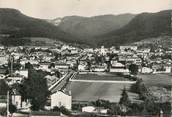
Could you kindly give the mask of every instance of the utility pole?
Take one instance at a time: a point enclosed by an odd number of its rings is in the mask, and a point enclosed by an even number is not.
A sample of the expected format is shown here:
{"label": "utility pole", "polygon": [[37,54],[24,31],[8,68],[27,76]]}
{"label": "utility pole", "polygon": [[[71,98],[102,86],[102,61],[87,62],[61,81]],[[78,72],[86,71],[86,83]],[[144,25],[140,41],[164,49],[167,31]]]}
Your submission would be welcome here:
{"label": "utility pole", "polygon": [[7,117],[9,117],[10,113],[9,115],[9,90],[7,93]]}
{"label": "utility pole", "polygon": [[172,11],[171,13],[171,31],[172,29]]}
{"label": "utility pole", "polygon": [[9,58],[10,67],[9,65],[10,69],[9,67],[10,71],[10,75],[12,76],[13,70],[13,65],[14,59],[12,55],[10,53]]}

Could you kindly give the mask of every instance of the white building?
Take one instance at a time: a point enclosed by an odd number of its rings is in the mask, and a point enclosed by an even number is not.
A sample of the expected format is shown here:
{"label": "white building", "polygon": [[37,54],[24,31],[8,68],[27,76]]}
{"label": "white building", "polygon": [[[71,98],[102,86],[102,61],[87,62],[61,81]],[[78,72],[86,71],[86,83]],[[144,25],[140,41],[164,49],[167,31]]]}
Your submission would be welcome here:
{"label": "white building", "polygon": [[21,99],[21,95],[17,94],[15,94],[11,96],[12,100],[12,104],[16,106],[18,110],[19,109],[20,109],[22,105],[21,103],[22,103]]}
{"label": "white building", "polygon": [[103,109],[105,108],[91,106],[85,106],[87,107],[82,107],[82,112],[95,113],[107,114],[108,110],[109,109]]}
{"label": "white building", "polygon": [[120,68],[112,68],[111,67],[110,72],[121,73],[129,73],[129,70],[128,69]]}
{"label": "white building", "polygon": [[142,67],[140,72],[143,73],[150,73],[154,71],[150,68],[146,67]]}
{"label": "white building", "polygon": [[26,78],[28,78],[28,70],[19,70],[15,72],[15,73],[25,77]]}
{"label": "white building", "polygon": [[136,51],[137,50],[137,46],[120,46],[120,50],[131,49],[131,50],[135,50]]}
{"label": "white building", "polygon": [[82,64],[81,64],[79,65],[78,66],[78,70],[81,71],[86,71],[86,65]]}
{"label": "white building", "polygon": [[63,106],[68,109],[71,110],[72,100],[72,96],[61,91],[58,91],[54,93],[51,95],[51,108],[55,107],[55,106],[59,107]]}
{"label": "white building", "polygon": [[96,108],[92,106],[87,106],[82,108],[82,112],[87,112],[91,113],[96,112]]}

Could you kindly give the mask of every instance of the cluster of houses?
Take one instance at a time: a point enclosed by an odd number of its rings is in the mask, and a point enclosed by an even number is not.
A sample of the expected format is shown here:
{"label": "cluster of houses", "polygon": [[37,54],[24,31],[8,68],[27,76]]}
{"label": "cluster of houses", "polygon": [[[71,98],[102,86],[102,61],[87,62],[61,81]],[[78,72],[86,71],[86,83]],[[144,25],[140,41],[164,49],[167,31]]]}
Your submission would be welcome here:
{"label": "cluster of houses", "polygon": [[[10,47],[6,48],[4,47],[0,47],[0,79],[5,79],[8,84],[11,85],[15,83],[21,83],[21,81],[29,76],[28,67],[31,66],[36,70],[41,70],[47,72],[51,74],[46,76],[47,81],[49,88],[53,90],[53,92],[49,98],[50,104],[48,108],[52,108],[56,106],[64,106],[71,111],[72,103],[72,97],[70,91],[66,91],[63,87],[56,85],[61,82],[63,83],[68,81],[66,79],[70,77],[70,69],[80,72],[110,72],[128,74],[130,73],[129,69],[129,65],[134,64],[138,65],[139,71],[141,73],[172,73],[172,48],[170,47],[166,51],[162,48],[158,48],[152,52],[149,48],[140,49],[136,46],[121,46],[118,48],[114,47],[106,48],[103,46],[100,48],[88,48],[82,49],[64,44],[53,47]],[[12,96],[12,104],[16,105],[17,109],[29,109],[30,105],[29,101],[23,102],[21,101],[21,97],[19,93],[14,91],[14,93]],[[0,105],[5,105],[6,101],[0,103]],[[83,112],[87,110],[87,108],[83,108]],[[96,109],[90,108],[94,111]]]}
{"label": "cluster of houses", "polygon": [[[64,45],[59,49],[55,48],[27,47],[7,47],[9,48],[1,47],[0,50],[0,81],[5,80],[8,85],[11,86],[16,83],[22,83],[22,80],[25,79],[29,78],[29,67],[33,67],[33,69],[42,71],[47,73],[49,74],[44,77],[47,81],[47,84],[51,93],[47,101],[47,104],[45,108],[49,110],[52,109],[57,106],[58,107],[64,106],[67,109],[71,110],[72,101],[72,97],[70,91],[71,90],[66,90],[64,86],[65,86],[71,74],[71,69],[75,66],[76,62],[76,57],[77,57],[76,53],[80,50],[73,47],[65,45]],[[12,94],[11,93],[9,99],[7,95],[0,95],[0,99],[2,97],[0,104],[3,107],[7,107],[8,103],[7,104],[8,100],[11,100],[11,103],[16,106],[17,110],[24,111],[29,111],[31,106],[30,102],[29,100],[23,101],[21,96],[19,92],[15,90],[14,90]]]}
{"label": "cluster of houses", "polygon": [[136,46],[120,46],[118,49],[114,47],[109,48],[105,48],[102,46],[101,48],[95,49],[84,49],[78,66],[78,70],[81,72],[85,71],[102,72],[107,71],[111,72],[124,73],[128,73],[130,72],[128,68],[130,66],[128,65],[134,64],[138,65],[140,74],[141,73],[171,73],[172,69],[172,48],[169,47],[168,49],[169,50],[164,52],[162,48],[161,49],[159,48],[153,52],[152,53],[151,49],[146,48],[138,49],[138,47]]}

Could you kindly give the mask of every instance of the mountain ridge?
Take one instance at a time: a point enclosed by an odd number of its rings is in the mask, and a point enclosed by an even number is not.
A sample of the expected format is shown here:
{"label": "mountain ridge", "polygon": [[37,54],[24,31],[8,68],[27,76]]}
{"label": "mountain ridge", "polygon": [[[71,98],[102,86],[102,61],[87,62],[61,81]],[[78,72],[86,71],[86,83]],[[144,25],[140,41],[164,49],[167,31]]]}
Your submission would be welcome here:
{"label": "mountain ridge", "polygon": [[168,35],[172,34],[170,26],[171,20],[171,14],[172,10],[168,10],[162,11],[155,13],[143,13],[136,15],[131,14],[113,15],[105,15],[89,17],[75,16],[69,16],[62,18],[52,19],[56,22],[53,24],[52,20],[48,20],[30,17],[25,15],[19,11],[15,9],[4,8],[0,8],[0,34],[8,34],[12,37],[18,38],[27,37],[43,37],[70,43],[74,43],[90,45],[90,46],[95,47],[103,45],[107,46],[107,47],[135,42],[139,41],[143,39],[164,35]]}
{"label": "mountain ridge", "polygon": [[[155,13],[143,13],[139,14],[134,18],[126,25],[118,30],[115,30],[104,35],[97,37],[102,39],[100,43],[99,41],[99,45],[103,44],[102,43],[108,46],[121,44],[125,44],[126,42],[131,43],[137,41],[139,41],[143,39],[153,37],[157,37],[163,35],[170,35],[172,34],[171,25],[171,14],[172,10],[164,10],[166,11],[162,11]],[[105,42],[107,43],[104,43]]]}
{"label": "mountain ridge", "polygon": [[72,35],[65,32],[61,30],[57,27],[48,22],[43,19],[40,19],[27,16],[21,13],[19,10],[6,8],[1,8],[0,11],[0,25],[1,25],[0,29],[0,33],[3,34],[10,34],[10,36],[15,37],[46,37],[59,40],[72,42],[74,41],[75,43],[75,37]]}

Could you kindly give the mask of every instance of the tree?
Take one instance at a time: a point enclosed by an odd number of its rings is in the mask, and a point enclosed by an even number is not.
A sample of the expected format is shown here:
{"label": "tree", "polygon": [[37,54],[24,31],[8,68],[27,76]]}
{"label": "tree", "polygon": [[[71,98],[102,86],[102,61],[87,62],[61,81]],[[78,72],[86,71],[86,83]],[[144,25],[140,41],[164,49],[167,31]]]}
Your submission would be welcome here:
{"label": "tree", "polygon": [[144,100],[146,97],[146,95],[148,92],[146,87],[142,80],[143,79],[137,79],[136,83],[131,85],[130,90],[131,92],[139,94],[139,98],[142,100]]}
{"label": "tree", "polygon": [[55,72],[55,76],[59,78],[62,76],[62,75],[59,70],[56,70]]}
{"label": "tree", "polygon": [[62,106],[58,109],[60,109],[60,112],[66,115],[71,115],[71,112],[63,106]]}
{"label": "tree", "polygon": [[8,85],[5,81],[6,80],[1,79],[3,80],[0,80],[0,95],[7,95],[7,91],[9,90],[9,86]]}
{"label": "tree", "polygon": [[138,66],[136,64],[133,64],[129,65],[129,70],[132,75],[137,75],[138,71]]}
{"label": "tree", "polygon": [[54,112],[60,112],[60,108],[57,106],[56,106],[51,110]]}
{"label": "tree", "polygon": [[25,69],[33,69],[33,65],[29,62],[27,63],[25,63]]}
{"label": "tree", "polygon": [[112,104],[108,112],[108,114],[113,115],[118,115],[120,113],[120,109],[118,104]]}
{"label": "tree", "polygon": [[102,107],[106,108],[106,109],[111,107],[111,103],[107,100],[97,99],[99,100],[97,100],[91,103],[95,106],[98,107]]}
{"label": "tree", "polygon": [[17,111],[17,107],[15,105],[11,104],[9,106],[9,112],[12,114]]}
{"label": "tree", "polygon": [[24,79],[23,83],[20,87],[20,91],[19,92],[21,93],[23,100],[25,100],[30,99],[31,101],[31,106],[32,104],[31,109],[34,110],[38,110],[43,109],[46,103],[47,98],[49,95],[49,93],[46,79],[44,78],[45,76],[46,75],[42,73],[42,72],[34,70],[35,69],[30,70],[30,74],[28,78],[29,79]]}
{"label": "tree", "polygon": [[88,59],[86,60],[87,64],[87,68],[90,72],[91,68],[91,60]]}
{"label": "tree", "polygon": [[27,38],[28,39],[24,38],[26,39],[18,37],[17,37],[13,35],[13,36],[8,37],[4,38],[1,39],[1,44],[5,46],[20,46],[31,43],[31,40]]}
{"label": "tree", "polygon": [[55,64],[53,63],[52,63],[47,67],[50,68],[55,68]]}
{"label": "tree", "polygon": [[140,88],[139,88],[143,81],[141,80],[143,79],[137,79],[136,83],[132,84],[130,88],[130,91],[134,93],[138,93],[139,95],[140,91]]}
{"label": "tree", "polygon": [[158,114],[160,110],[160,107],[157,102],[156,104],[155,101],[153,98],[147,98],[144,103],[146,104],[144,104],[145,106],[145,110],[146,110],[148,114],[155,115],[157,115]]}
{"label": "tree", "polygon": [[16,60],[18,61],[14,62],[14,57],[12,56],[10,56],[8,62],[8,67],[10,71],[12,65],[14,71],[15,70],[19,70],[21,67],[20,60]]}
{"label": "tree", "polygon": [[125,86],[124,89],[122,91],[121,97],[119,103],[120,108],[121,112],[121,115],[126,115],[126,112],[128,112],[130,104],[130,102]]}
{"label": "tree", "polygon": [[6,114],[6,109],[7,111],[6,107],[0,107],[0,115],[1,115],[5,116]]}
{"label": "tree", "polygon": [[122,89],[121,97],[119,103],[121,105],[129,106],[130,102],[127,92],[125,86],[123,90]]}

